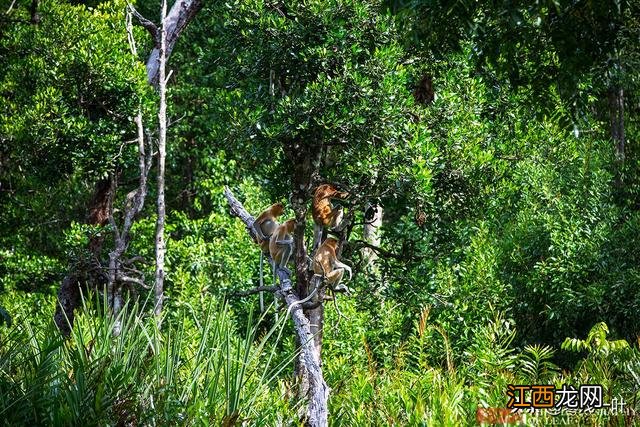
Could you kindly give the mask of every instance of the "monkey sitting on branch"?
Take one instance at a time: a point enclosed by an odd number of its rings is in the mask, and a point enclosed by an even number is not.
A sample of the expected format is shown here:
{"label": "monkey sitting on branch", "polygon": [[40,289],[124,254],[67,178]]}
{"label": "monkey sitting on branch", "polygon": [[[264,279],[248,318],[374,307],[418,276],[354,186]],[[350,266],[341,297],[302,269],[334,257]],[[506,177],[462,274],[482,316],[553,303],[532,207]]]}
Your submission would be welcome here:
{"label": "monkey sitting on branch", "polygon": [[[289,274],[291,274],[290,270],[286,267],[294,251],[294,242],[293,235],[296,224],[296,219],[290,219],[278,226],[277,226],[269,241],[269,252],[273,262],[273,271],[274,281],[275,283],[276,268],[279,267],[286,271]],[[276,323],[278,320],[278,314],[277,299],[275,300],[276,308]]]}
{"label": "monkey sitting on branch", "polygon": [[[254,242],[259,245],[261,249],[260,258],[260,288],[264,286],[263,272],[264,258],[265,254],[269,254],[269,245],[270,239],[279,224],[276,220],[284,211],[284,207],[282,203],[275,203],[260,213],[251,226],[255,234]],[[261,290],[259,297],[260,311],[264,313],[264,296]]]}
{"label": "monkey sitting on branch", "polygon": [[312,214],[314,222],[314,229],[313,244],[311,253],[314,253],[322,241],[324,228],[333,229],[341,224],[343,217],[343,210],[342,206],[334,207],[330,199],[345,199],[349,197],[349,193],[345,192],[340,192],[334,185],[328,184],[324,184],[317,187],[314,193],[312,204]]}
{"label": "monkey sitting on branch", "polygon": [[280,224],[275,219],[284,213],[284,207],[282,203],[275,203],[261,213],[255,220],[252,225],[252,227],[255,233],[255,237],[254,242],[260,245],[263,253],[269,253],[269,240],[275,230]]}
{"label": "monkey sitting on branch", "polygon": [[292,236],[296,225],[296,219],[290,219],[278,226],[273,233],[269,242],[269,253],[274,262],[274,271],[276,266],[288,271],[289,271],[286,267],[294,251],[294,240]]}
{"label": "monkey sitting on branch", "polygon": [[314,273],[321,276],[331,288],[335,292],[342,292],[349,293],[348,287],[340,283],[346,270],[349,275],[349,281],[352,277],[352,272],[351,267],[339,261],[337,257],[338,240],[333,237],[328,237],[318,249],[313,259],[313,269]]}

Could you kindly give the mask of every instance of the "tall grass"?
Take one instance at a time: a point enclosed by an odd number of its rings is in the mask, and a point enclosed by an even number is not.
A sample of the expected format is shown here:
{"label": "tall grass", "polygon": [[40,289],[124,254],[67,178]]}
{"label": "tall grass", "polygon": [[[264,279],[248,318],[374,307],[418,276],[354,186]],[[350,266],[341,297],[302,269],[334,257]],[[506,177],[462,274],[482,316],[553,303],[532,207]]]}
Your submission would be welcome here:
{"label": "tall grass", "polygon": [[[145,311],[136,305],[123,310],[120,316],[122,331],[117,337],[112,334],[115,318],[104,314],[105,304],[98,300],[91,308],[85,306],[77,318],[70,340],[64,341],[53,324],[42,327],[33,327],[29,320],[16,321],[12,327],[0,329],[0,422],[9,425],[228,425],[245,422],[255,425],[267,425],[295,410],[283,403],[275,380],[292,357],[280,358],[280,364],[274,362],[275,343],[281,338],[282,322],[258,338],[256,326],[250,326],[241,336],[237,333],[229,308],[222,304],[210,304],[199,317],[186,311],[177,316],[178,321],[166,322],[164,330],[159,330],[153,317],[146,316]],[[249,326],[258,323],[249,318]]]}
{"label": "tall grass", "polygon": [[[111,334],[115,320],[104,314],[104,301],[97,301],[81,309],[70,340],[62,340],[54,326],[22,320],[17,315],[12,327],[0,327],[0,425],[177,425],[200,426],[263,425],[268,426],[297,425],[299,407],[289,401],[292,386],[290,369],[294,353],[282,357],[283,345],[279,345],[287,318],[259,336],[257,327],[261,319],[247,318],[248,329],[239,335],[232,313],[226,305],[213,303],[200,311],[186,306],[163,321],[163,329],[158,329],[155,319],[138,306],[127,307],[121,314],[122,333],[116,337]],[[475,426],[477,407],[501,408],[505,406],[507,384],[603,384],[608,400],[622,395],[631,407],[637,408],[640,350],[608,341],[598,324],[591,335],[599,334],[598,339],[568,340],[575,348],[589,344],[588,352],[573,372],[560,372],[552,362],[555,350],[545,346],[513,347],[515,331],[508,320],[497,313],[493,321],[475,328],[471,344],[463,355],[453,353],[450,336],[442,326],[429,319],[429,310],[425,309],[415,322],[414,333],[395,351],[392,364],[375,358],[373,347],[363,335],[359,352],[352,357],[332,357],[329,344],[324,359],[324,369],[330,388],[330,424],[339,426],[399,425]],[[573,415],[569,418],[544,414],[528,414],[522,417],[526,425],[544,426],[566,420],[572,425],[630,425],[623,414],[612,415],[603,411]],[[440,354],[433,353],[435,347],[443,349]]]}
{"label": "tall grass", "polygon": [[[476,415],[477,408],[504,408],[508,400],[506,393],[508,384],[550,384],[558,387],[562,384],[603,384],[607,403],[614,397],[624,397],[628,407],[637,411],[637,406],[640,351],[635,345],[632,350],[618,342],[600,339],[600,346],[617,350],[605,354],[590,347],[591,351],[573,372],[561,372],[552,361],[555,350],[548,346],[532,345],[519,349],[512,345],[516,332],[511,323],[497,312],[493,321],[475,328],[471,344],[463,355],[453,356],[448,334],[440,325],[430,322],[428,307],[415,322],[414,333],[397,351],[392,365],[381,365],[375,361],[365,339],[363,348],[368,360],[367,364],[351,365],[350,371],[332,364],[330,359],[327,368],[330,386],[337,385],[330,402],[333,426],[401,425],[422,426],[478,426]],[[605,425],[616,426],[639,425],[637,418],[632,419],[621,413],[613,413],[604,410],[566,415],[553,415],[549,413],[521,414],[522,425],[543,426],[563,423],[567,425]],[[432,350],[439,342],[444,352],[434,358]],[[583,348],[587,340],[567,340],[575,346],[578,341]],[[623,346],[629,351],[622,354]]]}

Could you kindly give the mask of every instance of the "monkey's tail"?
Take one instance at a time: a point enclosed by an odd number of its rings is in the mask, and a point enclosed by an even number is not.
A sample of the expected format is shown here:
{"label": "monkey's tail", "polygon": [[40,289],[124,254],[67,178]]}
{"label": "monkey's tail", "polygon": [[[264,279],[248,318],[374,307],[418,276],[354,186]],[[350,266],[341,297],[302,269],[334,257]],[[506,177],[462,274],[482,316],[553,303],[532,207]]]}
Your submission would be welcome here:
{"label": "monkey's tail", "polygon": [[275,322],[278,323],[279,321],[279,305],[278,298],[274,293],[274,302],[275,318]]}
{"label": "monkey's tail", "polygon": [[318,288],[317,287],[313,289],[313,290],[308,296],[301,300],[296,301],[292,303],[289,307],[287,311],[287,318],[290,314],[292,309],[295,305],[302,304],[310,300],[314,297],[317,292]]}
{"label": "monkey's tail", "polygon": [[[274,292],[274,299],[275,317],[275,321],[277,324],[279,320],[278,305],[278,298],[276,294]],[[273,267],[273,284],[275,287],[277,282],[276,273],[276,265],[274,260]]]}
{"label": "monkey's tail", "polygon": [[[264,255],[262,249],[260,252],[260,272],[259,270],[260,278],[260,287],[262,288],[264,284],[263,275],[263,263]],[[264,313],[264,292],[260,290],[259,296],[260,313]]]}

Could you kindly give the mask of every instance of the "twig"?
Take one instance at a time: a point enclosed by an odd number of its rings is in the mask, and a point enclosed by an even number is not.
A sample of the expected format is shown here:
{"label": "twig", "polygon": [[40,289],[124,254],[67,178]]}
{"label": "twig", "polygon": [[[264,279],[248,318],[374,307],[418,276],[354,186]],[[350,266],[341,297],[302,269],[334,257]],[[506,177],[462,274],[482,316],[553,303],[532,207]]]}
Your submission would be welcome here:
{"label": "twig", "polygon": [[408,256],[403,255],[390,252],[379,247],[371,244],[362,240],[356,240],[347,243],[352,244],[358,249],[365,247],[371,249],[380,255],[390,258],[401,260],[408,258]]}
{"label": "twig", "polygon": [[141,279],[135,278],[121,274],[117,274],[119,275],[117,277],[119,281],[127,283],[131,283],[136,284],[140,286],[145,289],[151,289],[151,286],[145,284]]}
{"label": "twig", "polygon": [[181,121],[186,117],[186,113],[185,112],[182,116],[174,120],[169,120],[167,126],[169,128],[176,124],[177,123]]}
{"label": "twig", "polygon": [[10,5],[6,12],[5,13],[5,14],[9,14],[13,8],[15,4],[16,0],[13,0]]}
{"label": "twig", "polygon": [[128,4],[128,8],[135,17],[141,26],[143,26],[151,35],[155,46],[159,45],[159,29],[157,25],[140,14],[135,8],[132,4]]}

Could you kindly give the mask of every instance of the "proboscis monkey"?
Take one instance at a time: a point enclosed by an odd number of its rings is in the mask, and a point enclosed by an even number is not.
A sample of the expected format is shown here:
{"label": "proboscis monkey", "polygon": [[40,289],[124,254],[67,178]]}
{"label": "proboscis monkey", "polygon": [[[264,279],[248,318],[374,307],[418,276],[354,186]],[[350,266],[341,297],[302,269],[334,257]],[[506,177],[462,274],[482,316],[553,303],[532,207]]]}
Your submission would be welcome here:
{"label": "proboscis monkey", "polygon": [[338,240],[332,237],[328,237],[317,250],[313,260],[313,269],[314,273],[323,276],[324,280],[329,284],[334,292],[342,291],[347,292],[349,291],[346,286],[340,284],[345,270],[348,272],[350,281],[352,277],[352,271],[350,267],[337,259],[337,254]]}
{"label": "proboscis monkey", "polygon": [[271,236],[279,224],[276,220],[284,211],[284,207],[282,203],[275,203],[261,213],[255,220],[253,224],[253,227],[256,237],[255,243],[260,244],[264,252],[268,252],[268,242]]}
{"label": "proboscis monkey", "polygon": [[324,228],[334,228],[341,223],[343,215],[343,208],[340,206],[334,207],[331,202],[331,199],[345,199],[350,195],[346,192],[341,192],[334,186],[330,184],[324,184],[317,187],[314,194],[312,205],[312,214],[314,221],[314,236],[313,240],[312,253],[317,249],[321,241]]}
{"label": "proboscis monkey", "polygon": [[[254,242],[260,245],[261,250],[260,259],[260,286],[264,286],[263,274],[264,254],[269,254],[269,241],[272,234],[279,225],[276,218],[283,214],[284,206],[280,203],[275,203],[260,213],[253,223],[252,227],[255,233],[255,237]],[[264,295],[262,290],[259,295],[260,312],[264,312]]]}
{"label": "proboscis monkey", "polygon": [[278,226],[273,233],[269,242],[269,252],[274,262],[274,267],[277,266],[286,270],[286,266],[293,252],[294,242],[292,235],[296,224],[296,219],[290,219]]}

